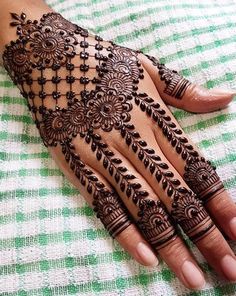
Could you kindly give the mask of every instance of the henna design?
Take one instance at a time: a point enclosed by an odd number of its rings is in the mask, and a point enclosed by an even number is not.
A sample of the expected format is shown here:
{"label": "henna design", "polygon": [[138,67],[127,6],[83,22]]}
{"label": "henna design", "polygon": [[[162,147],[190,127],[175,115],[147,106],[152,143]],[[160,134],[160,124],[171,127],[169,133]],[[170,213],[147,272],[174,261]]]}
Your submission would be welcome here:
{"label": "henna design", "polygon": [[115,180],[121,191],[125,193],[127,197],[132,199],[133,203],[141,210],[138,213],[139,218],[137,222],[138,227],[143,231],[144,235],[153,246],[158,250],[167,245],[171,240],[175,239],[177,234],[175,229],[173,226],[172,221],[164,205],[161,201],[156,201],[148,199],[149,194],[147,191],[141,190],[141,184],[133,181],[136,177],[128,172],[128,169],[122,165],[122,160],[116,157],[114,153],[109,149],[107,144],[103,142],[101,136],[90,131],[88,134],[81,133],[80,136],[85,139],[86,143],[91,145],[92,151],[96,153],[96,157],[98,161],[102,161],[103,167],[108,170],[109,174],[114,177]]}
{"label": "henna design", "polygon": [[222,182],[216,172],[215,167],[211,166],[211,163],[203,158],[194,161],[192,160],[185,168],[184,179],[189,186],[203,201],[205,203],[206,203],[213,198],[224,190],[224,186]]}
{"label": "henna design", "polygon": [[94,210],[97,214],[97,216],[101,221],[112,237],[115,237],[131,224],[132,222],[123,204],[114,190],[109,190],[95,175],[92,170],[88,169],[84,163],[81,159],[79,155],[74,152],[74,146],[70,140],[61,144],[63,153],[71,169],[72,169],[82,185],[86,188],[88,193],[92,195],[94,200],[93,202]]}
{"label": "henna design", "polygon": [[[164,205],[159,201],[152,200],[147,191],[142,190],[140,183],[135,182],[135,178],[109,148],[97,131],[110,132],[114,129],[120,132],[121,136],[126,143],[144,164],[151,174],[155,175],[157,181],[172,199],[172,214],[176,221],[193,240],[199,239],[213,229],[213,224],[202,206],[193,193],[180,186],[180,181],[174,178],[173,174],[153,149],[147,147],[147,143],[142,140],[131,121],[131,111],[134,103],[144,112],[155,121],[162,130],[163,134],[186,162],[186,174],[185,178],[192,182],[192,174],[196,167],[192,165],[202,160],[177,127],[154,100],[144,93],[137,92],[139,81],[144,78],[143,69],[136,52],[124,47],[118,46],[111,42],[106,47],[99,36],[94,37],[95,44],[90,44],[87,30],[72,24],[56,13],[50,13],[43,16],[39,22],[27,20],[25,14],[18,15],[12,14],[14,21],[10,24],[17,27],[18,40],[7,46],[3,56],[4,65],[13,80],[19,87],[23,96],[27,98],[29,110],[32,111],[35,123],[46,146],[60,146],[67,162],[81,183],[93,197],[95,210],[109,232],[115,236],[128,226],[131,222],[126,213],[124,206],[115,193],[104,186],[74,151],[73,140],[78,136],[84,139],[103,166],[114,179],[120,189],[133,203],[137,207],[138,217],[137,224],[143,231],[148,240],[158,249],[163,247],[176,237],[175,229]],[[188,86],[187,80],[170,71],[162,65],[156,65],[160,67],[159,72],[166,85],[166,91],[180,98]],[[212,192],[213,179],[211,172],[204,188],[204,198]],[[88,59],[94,59],[95,67],[88,64]],[[61,85],[66,85],[69,90],[65,93]],[[89,53],[88,47],[93,48],[94,55]],[[90,69],[94,77],[87,74]],[[66,105],[61,98],[66,98]]]}
{"label": "henna design", "polygon": [[161,201],[148,200],[144,200],[142,204],[140,212],[138,214],[140,218],[137,223],[137,224],[142,231],[146,239],[154,246],[157,251],[162,248],[168,244],[176,237],[176,231],[171,222],[172,222],[170,217],[167,213],[167,211]]}
{"label": "henna design", "polygon": [[181,226],[185,233],[188,234],[189,238],[196,242],[201,239],[215,229],[215,226],[212,221],[208,214],[204,208],[201,201],[197,199],[195,195],[191,192],[188,192],[183,195],[176,195],[172,204],[172,211],[171,213],[176,220]]}
{"label": "henna design", "polygon": [[171,117],[167,115],[165,110],[160,107],[160,105],[151,98],[145,93],[135,94],[135,102],[140,108],[144,112],[155,121],[158,127],[162,130],[163,136],[167,138],[167,139],[175,150],[177,154],[181,155],[181,158],[186,162],[185,171],[183,178],[189,186],[198,196],[205,203],[225,189],[224,188],[223,184],[220,180],[215,170],[215,167],[211,166],[211,163],[203,158],[199,154],[189,142],[187,138],[182,135],[183,134],[182,130],[178,129],[175,123],[171,121]]}
{"label": "henna design", "polygon": [[186,90],[190,85],[191,83],[186,79],[181,76],[177,71],[173,70],[171,70],[164,65],[165,64],[160,64],[156,58],[148,55],[146,55],[147,58],[152,61],[153,65],[157,67],[159,75],[160,75],[160,79],[165,82],[166,88],[165,86],[164,93],[165,93],[177,99],[182,99],[183,96],[186,91]]}
{"label": "henna design", "polygon": [[[134,153],[137,154],[139,160],[142,161],[146,169],[148,169],[151,174],[155,176],[156,180],[167,194],[167,195],[173,199],[171,215],[193,241],[196,241],[204,236],[214,229],[214,225],[208,214],[203,207],[201,201],[197,199],[195,194],[184,187],[180,187],[181,183],[178,179],[174,179],[174,174],[170,171],[168,165],[162,161],[160,156],[156,155],[154,150],[148,147],[146,142],[141,139],[139,133],[135,129],[134,125],[128,124],[124,124],[120,130],[122,137],[126,139],[126,144],[131,147]],[[152,239],[156,239],[159,237],[157,236]],[[149,211],[150,213],[150,209],[146,208]],[[201,234],[198,234],[199,230]]]}

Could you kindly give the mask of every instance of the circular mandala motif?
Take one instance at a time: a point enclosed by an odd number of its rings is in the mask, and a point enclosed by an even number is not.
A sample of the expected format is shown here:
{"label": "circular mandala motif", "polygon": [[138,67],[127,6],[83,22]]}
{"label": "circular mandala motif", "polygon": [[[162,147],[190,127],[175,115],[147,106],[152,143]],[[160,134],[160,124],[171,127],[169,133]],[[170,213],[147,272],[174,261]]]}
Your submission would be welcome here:
{"label": "circular mandala motif", "polygon": [[138,79],[140,74],[139,68],[137,65],[137,61],[138,61],[136,56],[131,50],[124,48],[123,48],[116,46],[114,50],[112,52],[112,57],[107,60],[106,64],[106,68],[111,72],[117,72],[125,75],[128,76],[133,79]]}
{"label": "circular mandala motif", "polygon": [[9,72],[11,73],[13,72],[15,76],[16,75],[23,75],[27,73],[30,68],[30,57],[29,53],[26,49],[23,42],[17,42],[7,47],[6,51],[4,53],[3,57],[4,65]]}
{"label": "circular mandala motif", "polygon": [[93,127],[96,128],[100,128],[100,127],[105,131],[111,131],[114,125],[118,126],[120,122],[122,119],[122,115],[124,111],[123,104],[126,104],[124,103],[124,99],[125,98],[112,95],[100,95],[95,98],[95,99],[90,101],[89,103],[90,109],[89,114],[93,121]]}
{"label": "circular mandala motif", "polygon": [[61,64],[65,62],[65,42],[64,37],[60,34],[56,32],[49,30],[46,31],[38,33],[34,33],[29,44],[32,49],[33,56],[34,56],[37,61],[41,61],[49,66],[53,64],[53,63],[57,63]]}
{"label": "circular mandala motif", "polygon": [[78,134],[80,132],[85,132],[89,129],[90,123],[90,122],[87,116],[88,112],[87,108],[84,105],[81,101],[80,101],[71,106],[67,111],[64,116],[65,120],[65,127],[68,131],[68,132],[73,134],[74,136]]}
{"label": "circular mandala motif", "polygon": [[39,128],[41,137],[43,138],[45,144],[48,145],[55,145],[58,143],[56,142],[61,142],[66,139],[68,138],[69,134],[66,127],[65,123],[64,112],[61,110],[56,110],[51,112],[44,115],[42,123]]}
{"label": "circular mandala motif", "polygon": [[104,92],[107,93],[112,93],[118,95],[122,94],[125,95],[130,95],[132,92],[132,81],[131,77],[121,73],[108,72],[103,76],[99,85]]}

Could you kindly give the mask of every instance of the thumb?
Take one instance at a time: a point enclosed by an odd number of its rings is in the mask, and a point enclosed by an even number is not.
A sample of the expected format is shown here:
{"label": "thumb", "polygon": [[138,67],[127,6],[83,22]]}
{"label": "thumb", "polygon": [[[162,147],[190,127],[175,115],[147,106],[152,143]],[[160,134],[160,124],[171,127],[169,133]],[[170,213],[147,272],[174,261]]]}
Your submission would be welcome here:
{"label": "thumb", "polygon": [[232,91],[228,90],[214,89],[209,90],[196,84],[190,82],[175,71],[169,69],[164,65],[159,63],[157,59],[153,57],[140,53],[139,58],[147,72],[148,72],[154,83],[161,97],[165,103],[184,110],[192,112],[201,113],[209,112],[221,109],[228,105],[232,100],[236,94]]}

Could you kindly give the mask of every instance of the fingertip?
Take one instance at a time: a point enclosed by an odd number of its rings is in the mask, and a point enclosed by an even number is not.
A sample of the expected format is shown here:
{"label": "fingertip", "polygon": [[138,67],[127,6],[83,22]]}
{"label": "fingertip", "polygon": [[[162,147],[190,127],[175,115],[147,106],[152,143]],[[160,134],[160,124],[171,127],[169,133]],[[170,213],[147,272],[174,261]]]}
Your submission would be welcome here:
{"label": "fingertip", "polygon": [[183,99],[184,101],[184,107],[187,111],[199,113],[204,113],[216,111],[225,108],[234,99],[235,95],[236,94],[232,92],[219,89],[211,89],[209,90],[202,87],[196,85],[194,88],[193,86],[191,91],[187,92]]}
{"label": "fingertip", "polygon": [[159,260],[158,259],[154,253],[150,248],[150,247],[143,242],[139,242],[136,248],[137,255],[140,263],[145,266],[154,267],[155,267],[159,264]]}
{"label": "fingertip", "polygon": [[158,259],[156,255],[149,244],[145,241],[138,229],[134,224],[131,224],[124,230],[119,234],[116,237],[116,239],[119,243],[136,261],[142,265],[149,267],[156,267],[159,263]]}

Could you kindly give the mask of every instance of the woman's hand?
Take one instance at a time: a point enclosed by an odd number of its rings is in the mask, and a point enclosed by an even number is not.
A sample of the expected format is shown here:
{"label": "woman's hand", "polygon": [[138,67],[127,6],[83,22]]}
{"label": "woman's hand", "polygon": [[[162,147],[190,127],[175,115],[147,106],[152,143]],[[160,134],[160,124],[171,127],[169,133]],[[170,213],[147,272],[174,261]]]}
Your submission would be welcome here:
{"label": "woman's hand", "polygon": [[24,13],[11,15],[13,19],[11,25],[17,29],[18,39],[7,46],[3,55],[4,65],[13,80],[19,87],[23,96],[28,100],[28,105],[44,143],[63,172],[79,190],[96,212],[106,228],[137,261],[145,265],[156,265],[158,261],[150,246],[160,254],[187,288],[202,288],[205,282],[203,274],[193,256],[184,243],[177,229],[178,224],[197,246],[211,266],[222,276],[230,280],[236,280],[236,263],[234,254],[222,234],[236,240],[236,207],[225,190],[215,170],[186,136],[162,100],[172,105],[192,111],[200,112],[211,111],[223,107],[231,101],[233,94],[206,90],[192,84],[177,73],[158,63],[157,59],[103,40],[98,36],[92,36],[84,29],[69,22],[56,13],[47,13],[38,21],[29,21]]}

